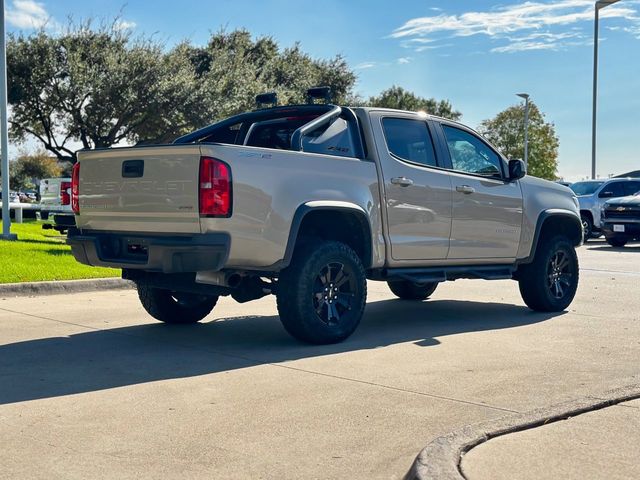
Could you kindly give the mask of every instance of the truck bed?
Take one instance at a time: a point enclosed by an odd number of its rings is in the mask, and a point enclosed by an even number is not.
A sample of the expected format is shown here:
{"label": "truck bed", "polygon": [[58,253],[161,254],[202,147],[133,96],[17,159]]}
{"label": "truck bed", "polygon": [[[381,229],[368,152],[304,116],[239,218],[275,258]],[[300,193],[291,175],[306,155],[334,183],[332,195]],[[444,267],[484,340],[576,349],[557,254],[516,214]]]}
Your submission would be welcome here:
{"label": "truck bed", "polygon": [[[287,243],[297,209],[308,201],[350,202],[372,217],[372,227],[380,229],[380,203],[375,163],[354,158],[226,144],[185,144],[178,145],[120,148],[80,152],[80,195],[77,225],[84,233],[129,233],[161,235],[212,235],[225,234],[230,236],[230,249],[226,266],[256,269],[272,266],[284,258]],[[200,157],[209,157],[221,160],[230,166],[232,181],[232,212],[229,218],[212,218],[199,215],[198,179]],[[142,161],[142,176],[124,177],[126,165],[136,169]]]}

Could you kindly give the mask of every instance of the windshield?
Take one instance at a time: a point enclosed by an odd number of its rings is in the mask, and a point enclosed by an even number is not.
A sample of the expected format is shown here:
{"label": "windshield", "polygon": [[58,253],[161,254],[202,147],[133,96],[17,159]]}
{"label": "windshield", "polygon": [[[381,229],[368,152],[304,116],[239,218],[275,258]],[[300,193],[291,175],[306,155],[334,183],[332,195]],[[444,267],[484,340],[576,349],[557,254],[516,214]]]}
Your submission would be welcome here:
{"label": "windshield", "polygon": [[584,195],[590,195],[594,193],[604,182],[575,182],[570,187],[574,192],[577,196]]}

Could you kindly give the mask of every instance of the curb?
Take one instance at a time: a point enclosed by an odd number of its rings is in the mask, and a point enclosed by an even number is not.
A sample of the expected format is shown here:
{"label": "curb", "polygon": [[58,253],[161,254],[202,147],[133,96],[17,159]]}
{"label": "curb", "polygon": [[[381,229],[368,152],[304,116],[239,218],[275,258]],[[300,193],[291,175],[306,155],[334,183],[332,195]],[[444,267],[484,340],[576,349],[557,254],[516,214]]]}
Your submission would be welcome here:
{"label": "curb", "polygon": [[60,281],[30,282],[20,283],[0,284],[0,297],[15,297],[66,294],[102,290],[112,290],[133,288],[134,284],[130,281],[119,278],[101,278],[95,279]]}
{"label": "curb", "polygon": [[467,425],[451,433],[433,440],[418,454],[411,468],[404,478],[406,480],[466,480],[460,466],[463,455],[478,445],[496,437],[538,427],[585,413],[605,408],[616,404],[635,399],[640,398],[640,384],[634,384],[604,392],[602,395],[593,395],[520,414],[504,417],[474,425]]}

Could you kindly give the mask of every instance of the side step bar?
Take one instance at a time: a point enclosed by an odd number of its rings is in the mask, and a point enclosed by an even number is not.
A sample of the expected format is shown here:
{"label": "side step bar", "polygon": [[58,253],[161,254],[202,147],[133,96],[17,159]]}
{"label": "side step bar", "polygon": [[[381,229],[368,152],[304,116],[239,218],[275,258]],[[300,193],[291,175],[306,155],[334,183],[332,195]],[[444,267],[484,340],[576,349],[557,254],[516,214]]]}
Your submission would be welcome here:
{"label": "side step bar", "polygon": [[407,280],[418,283],[437,282],[460,279],[482,279],[489,280],[512,279],[515,271],[517,267],[510,265],[500,265],[496,266],[459,266],[443,267],[413,268],[390,268],[383,271],[383,276],[382,280]]}

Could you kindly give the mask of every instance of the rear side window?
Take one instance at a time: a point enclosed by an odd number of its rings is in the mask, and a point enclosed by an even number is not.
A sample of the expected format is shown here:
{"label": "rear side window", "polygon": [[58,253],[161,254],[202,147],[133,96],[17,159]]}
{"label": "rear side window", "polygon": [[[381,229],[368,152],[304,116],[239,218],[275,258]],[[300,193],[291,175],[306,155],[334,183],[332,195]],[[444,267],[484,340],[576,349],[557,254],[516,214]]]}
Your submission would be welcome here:
{"label": "rear side window", "polygon": [[484,176],[502,178],[502,162],[500,158],[490,147],[477,137],[466,131],[446,125],[442,125],[446,139],[451,158],[453,169],[457,171]]}
{"label": "rear side window", "polygon": [[385,135],[387,147],[390,153],[399,158],[405,160],[425,166],[437,166],[435,153],[432,140],[426,122],[417,120],[398,118],[383,118],[382,124]]}

